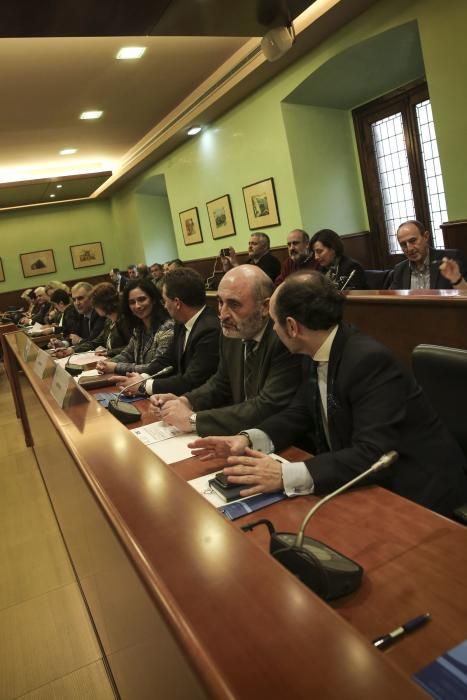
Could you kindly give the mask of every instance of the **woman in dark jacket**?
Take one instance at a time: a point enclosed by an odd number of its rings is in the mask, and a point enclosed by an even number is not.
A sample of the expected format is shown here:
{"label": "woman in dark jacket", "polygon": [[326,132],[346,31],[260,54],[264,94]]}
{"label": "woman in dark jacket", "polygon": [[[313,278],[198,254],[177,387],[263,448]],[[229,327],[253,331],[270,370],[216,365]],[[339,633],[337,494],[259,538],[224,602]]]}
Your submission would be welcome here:
{"label": "woman in dark jacket", "polygon": [[83,352],[99,348],[106,348],[104,353],[109,357],[116,355],[124,349],[128,344],[132,335],[133,325],[129,322],[127,317],[120,310],[120,302],[119,295],[115,288],[112,284],[104,282],[96,285],[91,293],[91,300],[93,307],[98,315],[106,318],[103,329],[99,335],[93,339],[85,339],[74,347],[75,352]]}
{"label": "woman in dark jacket", "polygon": [[129,344],[119,353],[110,360],[100,361],[97,368],[102,372],[123,375],[129,372],[145,373],[152,362],[165,353],[173,341],[174,323],[163,306],[160,291],[147,279],[133,279],[125,287],[122,298],[122,313],[129,323],[133,324],[133,331]]}
{"label": "woman in dark jacket", "polygon": [[366,289],[367,285],[363,267],[355,260],[344,255],[344,249],[342,241],[339,235],[331,229],[323,229],[314,234],[310,242],[310,247],[319,265],[318,270],[324,274],[335,283],[338,289]]}

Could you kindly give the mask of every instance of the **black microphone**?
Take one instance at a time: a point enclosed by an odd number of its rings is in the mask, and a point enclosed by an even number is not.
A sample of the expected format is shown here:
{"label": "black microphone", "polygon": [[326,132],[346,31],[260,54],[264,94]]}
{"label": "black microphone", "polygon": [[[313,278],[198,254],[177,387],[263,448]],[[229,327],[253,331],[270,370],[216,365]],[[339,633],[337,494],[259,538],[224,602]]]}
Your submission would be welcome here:
{"label": "black microphone", "polygon": [[[116,398],[109,400],[108,409],[117,419],[126,424],[139,420],[142,415],[138,408],[131,404],[120,403],[120,399],[121,397],[127,389],[142,383],[140,378],[120,390]],[[168,366],[146,378],[151,379],[164,376],[173,372],[173,366]]]}
{"label": "black microphone", "polygon": [[70,360],[74,357],[80,355],[89,354],[94,351],[85,351],[81,353],[71,353],[68,358],[63,368],[72,376],[77,376],[81,374],[84,370],[84,366],[82,365],[71,363],[70,365]]}
{"label": "black microphone", "polygon": [[270,543],[270,552],[279,562],[295,575],[306,585],[325,600],[332,600],[352,592],[357,589],[360,584],[364,569],[357,563],[321,542],[304,535],[305,528],[313,514],[326,503],[333,498],[351,487],[374,472],[390,466],[399,456],[397,452],[391,451],[385,454],[366,470],[336,490],[329,494],[312,507],[305,517],[298,533],[276,532],[271,522],[262,520],[243,527],[244,530],[250,530],[260,524],[265,524],[268,528],[271,536]]}

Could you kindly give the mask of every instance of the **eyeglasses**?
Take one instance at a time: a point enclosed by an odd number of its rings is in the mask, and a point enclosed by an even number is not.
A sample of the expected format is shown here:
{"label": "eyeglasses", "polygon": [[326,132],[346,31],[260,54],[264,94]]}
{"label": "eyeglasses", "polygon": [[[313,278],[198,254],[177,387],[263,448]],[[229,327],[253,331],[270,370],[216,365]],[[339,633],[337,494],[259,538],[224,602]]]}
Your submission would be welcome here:
{"label": "eyeglasses", "polygon": [[87,298],[85,297],[87,296],[78,296],[76,297],[72,297],[72,301],[74,302],[78,301],[82,301]]}

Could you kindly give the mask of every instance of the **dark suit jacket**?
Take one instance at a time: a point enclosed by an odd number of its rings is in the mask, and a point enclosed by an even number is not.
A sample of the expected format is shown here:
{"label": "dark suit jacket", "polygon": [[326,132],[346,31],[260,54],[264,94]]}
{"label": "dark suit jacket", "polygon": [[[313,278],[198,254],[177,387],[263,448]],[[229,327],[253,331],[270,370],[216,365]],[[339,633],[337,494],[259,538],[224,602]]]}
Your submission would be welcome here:
{"label": "dark suit jacket", "polygon": [[[363,267],[355,259],[342,255],[338,262],[335,274],[334,280],[337,285],[338,289],[342,289],[345,285],[345,290],[356,289],[367,289],[367,284]],[[327,269],[325,268],[319,267],[318,270],[326,275]],[[355,271],[347,286],[346,283],[350,275],[355,269]]]}
{"label": "dark suit jacket", "polygon": [[70,304],[71,305],[67,306],[62,317],[59,325],[54,326],[54,333],[61,333],[65,336],[69,335],[70,332],[74,332],[73,330],[79,323],[79,315],[74,305]]}
{"label": "dark suit jacket", "polygon": [[[332,346],[328,370],[328,424],[331,451],[322,453],[305,462],[315,483],[315,492],[320,494],[332,491],[366,469],[384,453],[395,449],[400,456],[393,466],[375,474],[372,480],[405,497],[443,514],[450,515],[455,507],[467,501],[467,483],[465,459],[460,449],[438,418],[411,374],[400,366],[386,347],[347,324],[341,324]],[[272,437],[276,451],[295,443],[311,419],[313,398],[305,380],[290,407],[256,426]]]}
{"label": "dark suit jacket", "polygon": [[49,312],[52,308],[52,304],[49,302],[45,302],[34,309],[32,313],[31,318],[32,323],[39,323],[43,325],[47,325],[47,316]]}
{"label": "dark suit jacket", "polygon": [[279,274],[281,269],[281,263],[272,253],[268,252],[259,259],[256,264],[253,260],[249,260],[247,264],[252,264],[257,266],[265,272],[271,279],[274,282],[276,278]]}
{"label": "dark suit jacket", "polygon": [[100,346],[107,348],[107,356],[112,357],[120,353],[128,344],[132,336],[132,330],[126,317],[121,313],[117,318],[115,325],[110,319],[106,319],[102,330],[95,338],[88,338],[83,340],[75,346],[75,352],[84,352],[94,350]]}
{"label": "dark suit jacket", "polygon": [[300,379],[300,359],[290,354],[273,330],[273,323],[269,320],[264,334],[255,354],[254,385],[253,390],[256,394],[254,398],[244,400],[243,380],[244,348],[242,340],[221,336],[219,366],[216,373],[204,384],[186,395],[197,414],[196,430],[200,436],[232,434],[251,426],[288,405],[295,393]]}
{"label": "dark suit jacket", "polygon": [[219,358],[219,342],[220,324],[216,313],[207,305],[199,316],[190,332],[184,352],[182,346],[184,325],[177,323],[174,330],[174,340],[167,352],[160,358],[149,366],[148,373],[153,374],[167,366],[175,367],[172,376],[153,379],[152,393],[173,393],[177,395],[181,395],[199,386],[208,380],[217,370]]}
{"label": "dark suit jacket", "polygon": [[[455,259],[459,264],[461,273],[465,278],[466,270],[466,265],[464,257],[461,251],[457,249],[434,249],[430,248],[429,254],[430,264],[430,289],[453,289],[452,284],[439,272],[439,266],[443,257]],[[409,261],[407,259],[397,264],[394,268],[390,289],[410,289],[411,281],[411,270]]]}
{"label": "dark suit jacket", "polygon": [[93,308],[91,312],[90,321],[90,332],[84,315],[81,314],[77,314],[75,325],[71,328],[69,332],[77,334],[80,338],[92,340],[98,336],[103,330],[105,322],[105,317],[100,317]]}

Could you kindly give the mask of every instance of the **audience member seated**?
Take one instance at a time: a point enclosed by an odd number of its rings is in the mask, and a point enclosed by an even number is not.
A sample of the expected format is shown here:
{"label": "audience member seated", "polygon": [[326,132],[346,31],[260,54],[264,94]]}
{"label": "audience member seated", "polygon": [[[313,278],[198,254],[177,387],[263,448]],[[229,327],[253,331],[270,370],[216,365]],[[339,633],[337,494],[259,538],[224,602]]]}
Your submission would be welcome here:
{"label": "audience member seated", "polygon": [[391,285],[391,289],[452,289],[453,285],[449,279],[441,273],[440,268],[443,258],[455,259],[459,265],[460,273],[458,279],[465,276],[466,271],[464,258],[460,250],[454,249],[435,249],[430,247],[430,235],[421,222],[414,220],[410,220],[401,224],[397,231],[397,236],[401,249],[407,259],[397,264],[394,269],[393,279]]}
{"label": "audience member seated", "polygon": [[282,264],[280,273],[275,281],[276,286],[282,283],[290,274],[299,270],[310,269],[316,269],[317,263],[312,252],[310,250],[310,239],[308,234],[304,231],[300,229],[294,229],[288,234],[287,239],[288,257]]}
{"label": "audience member seated", "polygon": [[123,292],[121,307],[122,312],[128,323],[134,326],[132,336],[126,348],[110,360],[103,360],[98,363],[98,369],[104,373],[120,375],[125,375],[129,372],[146,373],[151,362],[162,356],[173,342],[174,322],[170,319],[162,304],[161,295],[149,279],[134,279],[129,281]]}
{"label": "audience member seated", "polygon": [[143,263],[139,263],[137,266],[138,276],[139,279],[143,279],[150,278],[150,273],[149,269],[147,265]]}
{"label": "audience member seated", "polygon": [[[47,295],[50,301],[52,295],[55,290],[59,289],[65,291],[70,297],[70,290],[67,284],[55,280],[54,281],[48,282],[45,286],[45,290]],[[46,322],[49,324],[55,325],[57,320],[59,316],[59,312],[58,312],[52,303],[51,303],[49,311],[47,315]]]}
{"label": "audience member seated", "polygon": [[131,280],[138,279],[138,272],[137,265],[135,264],[129,264],[127,268],[127,274],[128,280]]}
{"label": "audience member seated", "polygon": [[177,258],[167,263],[167,271],[171,271],[175,269],[184,267],[184,263],[178,258]]}
{"label": "audience member seated", "polygon": [[77,312],[76,323],[70,331],[65,341],[56,340],[52,340],[50,344],[55,348],[68,347],[68,345],[76,346],[82,341],[86,339],[92,340],[100,334],[104,326],[104,319],[100,317],[92,307],[91,296],[93,286],[86,282],[78,282],[72,288],[71,292],[74,305]]}
{"label": "audience member seated", "polygon": [[322,229],[313,235],[310,245],[318,264],[318,270],[331,280],[339,290],[362,289],[366,289],[367,285],[363,268],[357,261],[344,255],[344,246],[341,238],[335,231],[328,229]]}
{"label": "audience member seated", "polygon": [[50,301],[56,312],[53,325],[44,328],[44,333],[62,334],[67,337],[76,327],[79,322],[78,314],[73,304],[69,293],[65,289],[57,288],[51,291]]}
{"label": "audience member seated", "polygon": [[20,324],[27,325],[31,325],[35,323],[38,323],[42,325],[47,325],[47,317],[51,307],[50,302],[45,290],[45,287],[37,287],[34,291],[34,302],[30,312],[30,314],[25,314],[20,320]]}
{"label": "audience member seated", "polygon": [[[146,374],[129,373],[127,378],[120,383],[121,388],[139,379],[141,383],[128,389],[127,393],[134,394],[151,395],[155,393],[172,393],[178,395],[183,394],[201,385],[216,372],[219,358],[219,320],[214,310],[207,306],[204,281],[200,274],[191,268],[179,268],[168,272],[164,279],[162,297],[166,309],[175,322],[174,341],[163,355],[150,364]],[[147,378],[166,367],[174,368],[170,375],[153,379]]]}
{"label": "audience member seated", "polygon": [[[249,259],[247,264],[255,265],[265,272],[270,278],[274,282],[279,274],[281,269],[280,261],[270,252],[270,240],[268,235],[261,232],[251,234],[248,246],[248,251]],[[228,256],[221,256],[221,261],[224,272],[239,265],[236,254],[235,249],[230,247]]]}
{"label": "audience member seated", "polygon": [[236,431],[260,421],[288,405],[297,388],[300,376],[299,358],[293,358],[274,332],[268,316],[269,299],[273,288],[272,280],[256,266],[243,265],[226,272],[218,288],[219,309],[222,331],[219,366],[215,374],[203,385],[179,398],[171,394],[156,394],[150,399],[156,407],[160,405],[163,420],[183,430],[195,430],[199,435],[224,434],[228,431]]}
{"label": "audience member seated", "polygon": [[[320,495],[334,490],[364,471],[384,453],[394,450],[400,455],[394,465],[375,474],[366,483],[377,483],[428,508],[449,516],[453,509],[467,500],[467,478],[464,470],[467,466],[464,455],[437,416],[412,375],[401,366],[384,346],[341,320],[344,298],[330,281],[316,272],[291,275],[272,296],[270,312],[276,332],[291,352],[304,355],[303,380],[295,398],[288,407],[236,436],[208,438],[191,443],[195,453],[205,458],[230,456],[224,472],[230,482],[248,484],[242,495],[283,490],[290,496],[312,493]],[[304,463],[282,464],[263,454],[295,444],[307,429],[311,431],[315,456]]]}
{"label": "audience member seated", "polygon": [[109,275],[111,281],[117,291],[117,293],[121,293],[128,282],[128,278],[122,274],[118,268],[111,268]]}
{"label": "audience member seated", "polygon": [[451,284],[454,289],[465,291],[467,288],[467,282],[462,274],[458,263],[456,260],[445,257],[443,258],[439,268],[440,272]]}
{"label": "audience member seated", "polygon": [[164,273],[163,266],[158,263],[153,263],[150,267],[150,273],[151,279],[153,283],[159,290],[162,294],[162,289],[164,281]]}
{"label": "audience member seated", "polygon": [[58,357],[76,353],[99,350],[99,354],[111,357],[122,351],[128,344],[131,338],[132,330],[125,316],[119,312],[120,302],[120,297],[114,286],[109,283],[100,283],[94,287],[91,293],[91,303],[99,317],[105,318],[105,322],[101,333],[93,339],[86,339],[74,346],[62,350],[58,349],[56,353]]}
{"label": "audience member seated", "polygon": [[33,289],[29,288],[24,290],[20,296],[21,300],[26,303],[26,308],[22,309],[25,318],[30,318],[35,302],[36,298]]}

